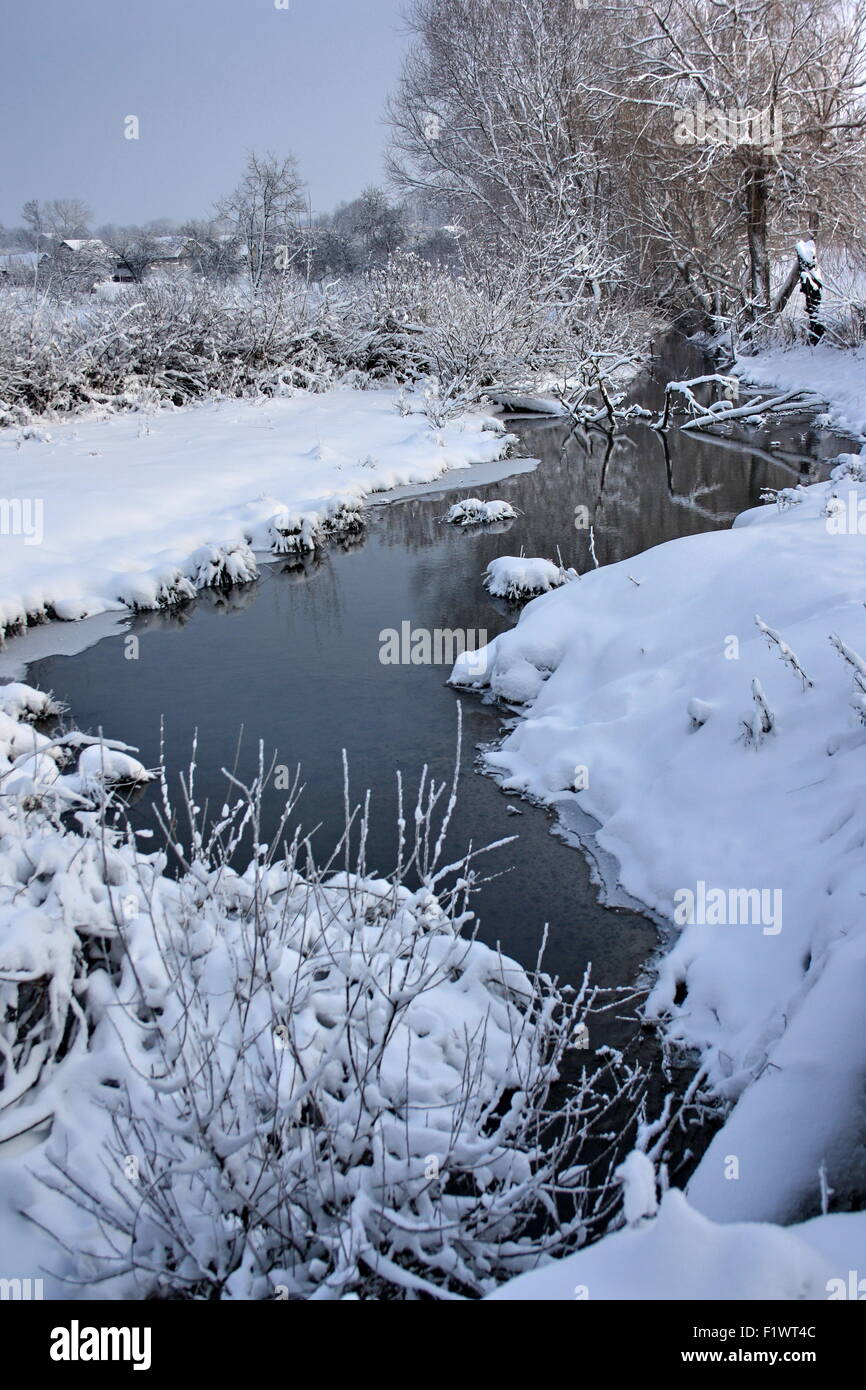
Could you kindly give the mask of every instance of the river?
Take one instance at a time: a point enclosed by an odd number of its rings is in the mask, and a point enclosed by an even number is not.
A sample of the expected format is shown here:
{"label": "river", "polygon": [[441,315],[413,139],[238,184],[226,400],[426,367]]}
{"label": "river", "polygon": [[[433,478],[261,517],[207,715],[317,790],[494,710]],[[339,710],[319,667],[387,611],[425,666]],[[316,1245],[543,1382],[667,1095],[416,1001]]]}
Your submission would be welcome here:
{"label": "river", "polygon": [[[519,517],[494,528],[463,530],[442,523],[443,514],[468,481],[458,472],[419,492],[370,507],[367,531],[351,546],[331,546],[303,563],[265,562],[259,581],[226,595],[207,592],[181,610],[134,615],[120,631],[73,655],[49,655],[29,665],[27,679],[66,702],[77,727],[135,744],[151,767],[159,760],[161,722],[172,780],[188,766],[194,732],[198,731],[197,801],[219,808],[226,798],[222,768],[233,763],[241,729],[241,771],[253,771],[260,738],[281,765],[302,765],[301,820],[323,852],[331,849],[343,824],[342,749],[347,751],[353,796],[373,793],[368,865],[386,874],[395,861],[395,768],[413,789],[425,763],[439,780],[451,776],[460,701],[464,731],[460,796],[449,839],[451,855],[513,835],[517,839],[480,862],[490,876],[475,897],[481,938],[533,966],[546,923],[550,929],[544,968],[575,984],[591,961],[596,984],[633,983],[658,943],[658,928],[636,906],[605,906],[584,857],[563,839],[550,812],[505,795],[476,769],[479,748],[501,736],[503,712],[446,686],[450,666],[382,664],[382,633],[388,629],[461,629],[494,635],[516,621],[517,612],[487,597],[480,578],[487,563],[501,553],[557,556],[582,572],[592,564],[588,530],[575,527],[575,507],[588,509],[599,564],[611,563],[678,536],[729,526],[736,513],[757,503],[762,489],[825,477],[832,457],[848,443],[799,419],[737,439],[714,441],[673,431],[666,438],[635,421],[610,438],[601,431],[576,431],[559,419],[515,417],[508,426],[519,438],[512,455],[539,461],[495,482],[473,483],[472,494],[510,501]],[[658,403],[662,381],[683,364],[667,355],[640,386],[639,400]],[[131,808],[137,826],[154,824],[148,794]],[[272,785],[265,808],[274,820],[285,797]]]}

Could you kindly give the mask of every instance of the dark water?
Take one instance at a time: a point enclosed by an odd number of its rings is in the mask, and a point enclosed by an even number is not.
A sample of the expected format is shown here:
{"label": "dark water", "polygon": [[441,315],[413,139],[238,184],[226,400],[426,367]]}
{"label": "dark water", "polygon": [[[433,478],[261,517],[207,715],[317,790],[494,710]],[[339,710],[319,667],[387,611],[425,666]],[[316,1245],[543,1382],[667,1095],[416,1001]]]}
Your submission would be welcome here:
{"label": "dark water", "polygon": [[[805,421],[750,436],[749,445],[710,442],[674,432],[666,439],[635,423],[614,437],[571,430],[558,421],[511,422],[520,440],[513,453],[540,458],[538,469],[471,491],[511,501],[521,515],[507,527],[466,533],[439,520],[454,494],[449,489],[371,509],[366,536],[348,550],[334,546],[303,566],[267,565],[258,582],[224,598],[207,593],[179,612],[141,615],[127,629],[141,640],[139,660],[126,660],[124,636],[109,637],[79,655],[45,659],[31,666],[28,679],[65,700],[78,727],[135,743],[149,766],[159,761],[160,719],[164,718],[168,764],[174,775],[187,766],[194,730],[199,732],[197,799],[219,808],[227,791],[220,769],[233,763],[240,727],[244,729],[240,770],[253,771],[259,738],[286,765],[302,764],[305,788],[299,816],[325,852],[343,829],[341,749],[347,749],[354,797],[373,791],[368,866],[387,874],[395,861],[395,767],[413,789],[425,762],[439,780],[451,776],[459,700],[464,718],[461,796],[449,839],[450,854],[515,834],[519,840],[487,857],[487,869],[498,874],[476,896],[482,938],[533,965],[546,922],[551,927],[546,969],[573,982],[590,960],[597,983],[632,982],[656,944],[656,928],[638,912],[601,907],[583,858],[553,835],[548,813],[521,802],[518,816],[492,781],[473,772],[477,746],[497,738],[502,714],[446,687],[449,666],[382,665],[379,634],[408,620],[414,628],[484,629],[490,637],[512,624],[517,615],[487,598],[480,579],[487,562],[502,553],[556,556],[582,571],[590,565],[587,531],[574,528],[575,506],[589,509],[599,562],[608,564],[674,537],[727,526],[739,511],[758,502],[760,491],[818,477],[844,442],[814,430]],[[153,823],[146,797],[133,811],[140,825]],[[268,803],[275,818],[284,797],[274,789]],[[658,398],[658,385],[649,384],[641,398]]]}

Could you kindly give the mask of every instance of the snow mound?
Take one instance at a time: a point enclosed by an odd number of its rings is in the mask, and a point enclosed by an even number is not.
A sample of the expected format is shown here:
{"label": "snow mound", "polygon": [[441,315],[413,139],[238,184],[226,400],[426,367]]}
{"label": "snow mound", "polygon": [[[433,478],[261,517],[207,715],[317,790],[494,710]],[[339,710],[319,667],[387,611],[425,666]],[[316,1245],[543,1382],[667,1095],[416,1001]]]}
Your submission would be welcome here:
{"label": "snow mound", "polygon": [[484,586],[491,595],[515,601],[559,587],[579,577],[576,571],[543,558],[504,556],[491,561],[484,573]]}
{"label": "snow mound", "polygon": [[454,503],[449,509],[444,518],[444,522],[464,526],[492,523],[515,518],[518,512],[505,500],[493,500],[485,502],[473,496]]}
{"label": "snow mound", "polygon": [[81,784],[85,786],[98,782],[132,784],[141,784],[152,780],[153,774],[146,769],[141,762],[123,751],[100,744],[93,744],[83,749],[78,760],[78,774]]}
{"label": "snow mound", "polygon": [[610,1300],[823,1300],[842,1296],[839,1281],[848,1289],[850,1270],[862,1269],[862,1254],[866,1240],[866,1213],[830,1215],[787,1228],[755,1223],[716,1224],[699,1213],[677,1189],[664,1194],[657,1216],[605,1237],[593,1246],[513,1279],[487,1297],[491,1300],[593,1301]]}

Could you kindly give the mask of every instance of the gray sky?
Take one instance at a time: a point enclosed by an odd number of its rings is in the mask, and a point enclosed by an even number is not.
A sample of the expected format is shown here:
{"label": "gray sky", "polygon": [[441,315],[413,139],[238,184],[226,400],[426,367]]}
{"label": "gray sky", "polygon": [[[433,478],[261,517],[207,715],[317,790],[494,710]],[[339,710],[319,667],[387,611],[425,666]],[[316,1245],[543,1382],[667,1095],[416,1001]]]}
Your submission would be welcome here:
{"label": "gray sky", "polygon": [[[369,183],[383,181],[382,154],[388,133],[382,122],[385,94],[395,86],[407,40],[401,24],[402,0],[288,0],[288,9],[276,8],[286,0],[0,0],[0,223],[18,225],[22,203],[29,198],[82,197],[92,209],[95,224],[208,215],[215,199],[238,182],[248,149],[297,154],[316,211],[354,197]],[[140,139],[124,139],[124,117],[139,117]]]}

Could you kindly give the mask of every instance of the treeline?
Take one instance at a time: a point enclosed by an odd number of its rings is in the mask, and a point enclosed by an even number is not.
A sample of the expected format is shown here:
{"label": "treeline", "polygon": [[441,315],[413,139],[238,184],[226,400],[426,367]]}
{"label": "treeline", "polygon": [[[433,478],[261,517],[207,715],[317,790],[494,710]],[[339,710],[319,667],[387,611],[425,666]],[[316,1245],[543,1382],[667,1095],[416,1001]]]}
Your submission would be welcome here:
{"label": "treeline", "polygon": [[0,420],[11,422],[45,410],[195,399],[204,395],[324,387],[338,380],[424,382],[434,416],[489,394],[561,387],[572,403],[599,383],[618,358],[639,353],[650,325],[679,318],[739,350],[792,332],[845,344],[862,339],[866,322],[864,170],[866,166],[866,0],[789,0],[640,0],[626,7],[559,0],[414,0],[408,16],[415,38],[390,107],[392,195],[374,187],[327,215],[311,216],[301,171],[292,155],[251,154],[237,186],[200,222],[92,229],[89,211],[76,199],[26,204],[21,228],[0,238]]}
{"label": "treeline", "polygon": [[443,210],[421,196],[393,197],[374,185],[331,213],[310,214],[306,208],[303,183],[294,157],[251,154],[239,187],[219,202],[210,217],[178,223],[159,218],[142,225],[94,224],[90,210],[81,199],[30,200],[23,208],[21,226],[0,230],[0,283],[5,287],[37,287],[60,300],[111,283],[141,284],[157,275],[193,275],[222,284],[247,281],[254,287],[289,270],[312,283],[384,268],[392,255],[408,251],[439,267],[454,267],[460,258],[459,229],[445,224]]}
{"label": "treeline", "polygon": [[556,298],[569,295],[589,276],[599,294],[639,285],[647,297],[672,312],[688,309],[706,322],[756,333],[778,318],[790,296],[789,276],[797,242],[815,241],[820,259],[829,251],[862,269],[866,140],[865,0],[676,0],[581,4],[571,0],[414,0],[409,16],[415,41],[390,112],[394,135],[391,172],[399,188],[458,202],[467,220],[507,249],[533,247],[540,283]]}

